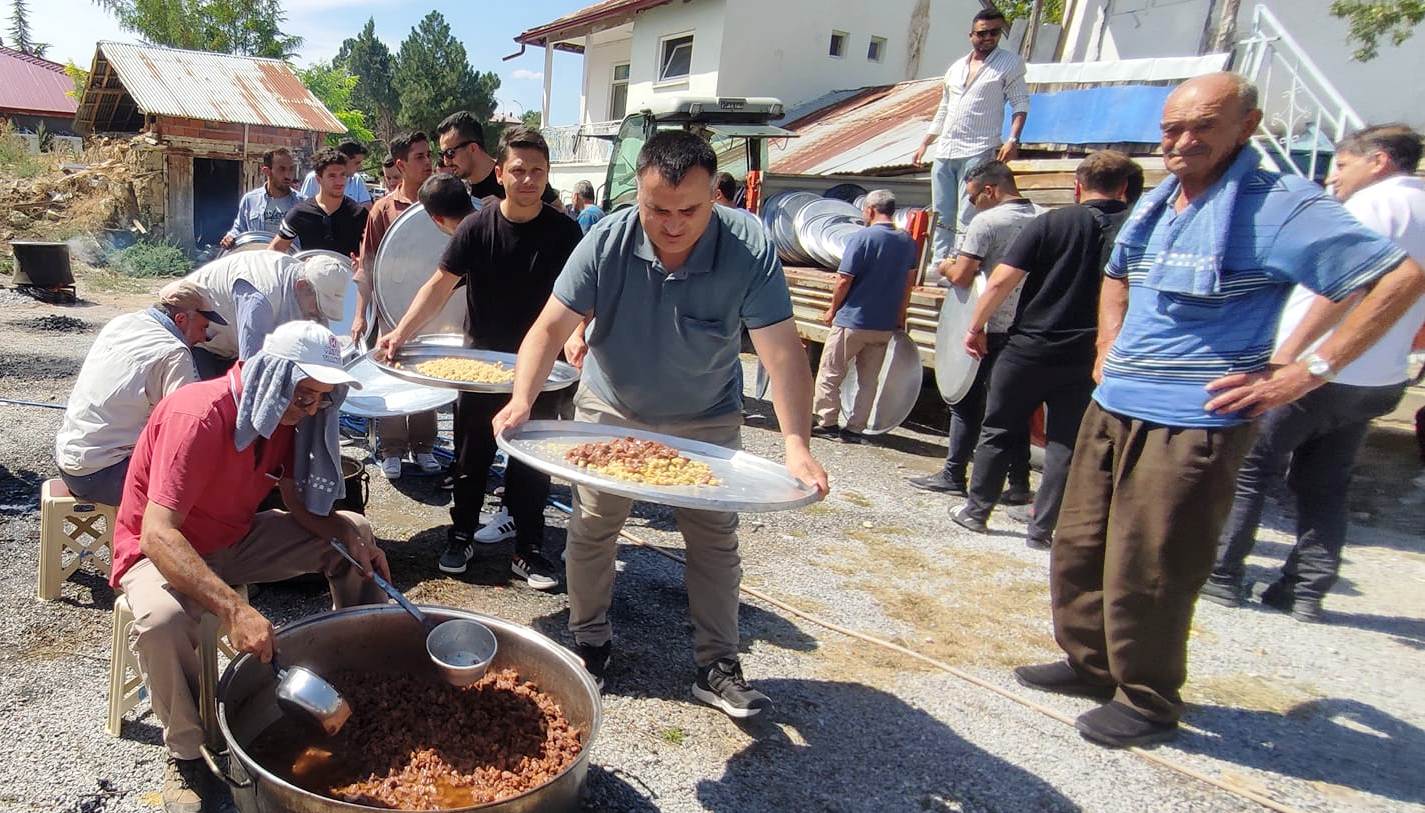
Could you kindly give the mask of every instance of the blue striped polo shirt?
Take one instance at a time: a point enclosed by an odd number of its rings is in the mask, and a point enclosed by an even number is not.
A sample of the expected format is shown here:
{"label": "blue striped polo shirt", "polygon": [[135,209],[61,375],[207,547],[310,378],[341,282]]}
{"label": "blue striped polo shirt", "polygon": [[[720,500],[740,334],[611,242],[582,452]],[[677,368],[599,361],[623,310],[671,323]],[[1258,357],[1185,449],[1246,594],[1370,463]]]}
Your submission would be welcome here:
{"label": "blue striped polo shirt", "polygon": [[1336,302],[1397,266],[1406,256],[1400,248],[1357,222],[1346,209],[1309,181],[1258,168],[1244,179],[1232,212],[1218,293],[1202,297],[1147,288],[1146,278],[1176,216],[1170,201],[1158,211],[1145,245],[1125,245],[1126,230],[1118,237],[1105,272],[1111,278],[1128,280],[1130,292],[1125,321],[1105,361],[1102,381],[1093,395],[1100,407],[1118,414],[1171,427],[1227,427],[1249,420],[1240,414],[1214,414],[1205,410],[1208,382],[1231,373],[1265,369],[1272,354],[1277,326],[1288,295],[1297,283]]}

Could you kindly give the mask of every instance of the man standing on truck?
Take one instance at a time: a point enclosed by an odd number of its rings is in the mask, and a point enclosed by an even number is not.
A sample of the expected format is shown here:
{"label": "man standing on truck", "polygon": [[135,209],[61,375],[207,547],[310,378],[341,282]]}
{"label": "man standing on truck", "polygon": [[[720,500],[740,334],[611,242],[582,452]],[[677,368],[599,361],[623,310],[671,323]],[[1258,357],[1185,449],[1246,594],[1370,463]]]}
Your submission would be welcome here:
{"label": "man standing on truck", "polygon": [[[990,7],[974,15],[970,33],[971,53],[953,63],[945,74],[940,101],[922,144],[913,155],[912,163],[920,165],[932,144],[936,145],[931,179],[932,207],[939,217],[933,240],[933,260],[939,261],[952,256],[958,234],[963,231],[973,213],[973,206],[961,197],[965,177],[974,167],[992,158],[1007,162],[1018,156],[1018,140],[1027,118],[1028,106],[1025,63],[1016,53],[998,47],[1008,25],[1002,13]],[[1010,137],[1001,142],[1005,104],[1012,106]]]}
{"label": "man standing on truck", "polygon": [[[868,225],[847,242],[830,304],[821,321],[830,327],[821,358],[814,393],[813,412],[817,419],[811,434],[859,444],[877,392],[871,384],[877,380],[893,331],[903,329],[920,248],[912,238],[896,229],[893,218],[897,202],[890,190],[878,189],[866,194],[863,215]],[[851,365],[855,365],[859,384],[853,407],[845,419],[844,428],[838,427],[842,383]]]}

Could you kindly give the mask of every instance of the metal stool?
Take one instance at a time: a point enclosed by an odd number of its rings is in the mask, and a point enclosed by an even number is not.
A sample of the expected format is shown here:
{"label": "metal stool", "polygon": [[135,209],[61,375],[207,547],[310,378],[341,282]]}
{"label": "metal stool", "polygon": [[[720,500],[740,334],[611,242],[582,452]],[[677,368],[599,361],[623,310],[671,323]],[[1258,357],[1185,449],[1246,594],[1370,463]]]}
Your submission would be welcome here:
{"label": "metal stool", "polygon": [[[106,733],[119,737],[123,716],[147,696],[140,665],[129,643],[135,619],[125,595],[121,594],[116,598],[112,614],[112,632]],[[218,617],[204,611],[199,622],[199,650],[201,670],[199,689],[199,706],[206,732],[216,732],[216,689],[218,677],[217,653],[221,652],[230,659],[237,656],[219,626]],[[248,595],[246,586],[236,586],[235,589],[246,602]]]}
{"label": "metal stool", "polygon": [[54,600],[60,596],[62,582],[75,572],[85,560],[89,560],[99,572],[107,578],[112,566],[112,540],[117,507],[74,498],[61,479],[51,479],[43,482],[41,495],[40,548],[37,585],[37,599],[45,601]]}

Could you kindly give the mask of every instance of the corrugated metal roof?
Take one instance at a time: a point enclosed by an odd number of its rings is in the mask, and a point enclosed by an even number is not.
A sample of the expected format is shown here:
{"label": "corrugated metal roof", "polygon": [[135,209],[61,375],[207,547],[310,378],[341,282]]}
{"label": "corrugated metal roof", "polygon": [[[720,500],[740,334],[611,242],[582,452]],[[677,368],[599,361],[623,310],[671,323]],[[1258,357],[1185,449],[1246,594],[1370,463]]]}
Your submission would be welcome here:
{"label": "corrugated metal roof", "polygon": [[769,163],[772,172],[806,174],[857,173],[910,165],[913,154],[922,142],[939,100],[941,79],[935,78],[867,88],[838,102],[831,104],[784,126],[797,132],[799,138],[769,143]]}
{"label": "corrugated metal roof", "polygon": [[280,60],[162,48],[101,40],[97,50],[115,70],[123,86],[142,111],[151,114],[332,133],[345,132],[346,128],[302,83],[290,67]]}
{"label": "corrugated metal roof", "polygon": [[515,37],[515,41],[522,44],[541,45],[548,39],[556,39],[572,29],[590,26],[613,17],[630,16],[643,10],[667,4],[672,0],[602,0],[542,25],[525,31]]}
{"label": "corrugated metal roof", "polygon": [[74,89],[74,83],[65,72],[63,65],[0,46],[0,111],[42,115],[73,116],[77,107],[76,99],[66,94]]}

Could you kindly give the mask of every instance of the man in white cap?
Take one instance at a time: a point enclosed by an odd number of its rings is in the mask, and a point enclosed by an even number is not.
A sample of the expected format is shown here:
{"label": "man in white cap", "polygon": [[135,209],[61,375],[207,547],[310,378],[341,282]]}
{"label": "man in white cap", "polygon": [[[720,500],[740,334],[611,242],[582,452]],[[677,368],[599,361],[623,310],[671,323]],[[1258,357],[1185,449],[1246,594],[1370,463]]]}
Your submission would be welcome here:
{"label": "man in white cap", "polygon": [[99,332],[85,359],[75,383],[55,442],[55,458],[63,480],[73,496],[109,505],[118,505],[131,453],[149,415],[160,400],[184,385],[198,380],[190,348],[207,338],[208,326],[226,324],[200,287],[187,280],[177,280],[162,288],[153,307],[114,318]]}
{"label": "man in white cap", "polygon": [[[198,813],[212,780],[199,758],[204,736],[195,694],[200,666],[194,646],[202,612],[217,615],[235,648],[270,662],[274,648],[273,625],[229,585],[276,581],[319,571],[328,577],[335,608],[385,601],[382,593],[365,575],[374,570],[389,578],[389,568],[364,516],[331,508],[343,491],[337,458],[336,413],[348,387],[361,387],[342,367],[340,343],[326,327],[298,320],[277,327],[259,352],[218,379],[187,385],[159,403],[137,441],[116,520],[111,585],[122,590],[134,614],[134,644],[155,715],[162,724],[171,759],[162,795],[166,812]],[[281,488],[288,510],[256,511],[275,483]],[[359,572],[327,544],[330,539],[342,540],[363,567]]]}
{"label": "man in white cap", "polygon": [[213,330],[212,339],[199,345],[194,354],[201,378],[208,379],[220,374],[234,359],[247,360],[261,349],[266,338],[277,326],[295,320],[333,321],[343,317],[345,295],[353,276],[351,263],[328,255],[317,255],[300,260],[280,252],[261,250],[231,254],[201,267],[186,277],[205,291],[226,324]]}

